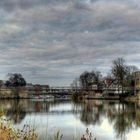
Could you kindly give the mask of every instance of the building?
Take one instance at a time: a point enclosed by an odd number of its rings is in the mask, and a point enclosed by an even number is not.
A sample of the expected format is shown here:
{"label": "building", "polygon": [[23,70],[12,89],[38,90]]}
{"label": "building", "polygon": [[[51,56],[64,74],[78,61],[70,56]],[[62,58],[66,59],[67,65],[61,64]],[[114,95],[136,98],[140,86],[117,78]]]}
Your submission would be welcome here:
{"label": "building", "polygon": [[134,79],[135,83],[135,89],[138,90],[140,89],[140,71],[138,71],[134,73],[134,78],[135,80]]}

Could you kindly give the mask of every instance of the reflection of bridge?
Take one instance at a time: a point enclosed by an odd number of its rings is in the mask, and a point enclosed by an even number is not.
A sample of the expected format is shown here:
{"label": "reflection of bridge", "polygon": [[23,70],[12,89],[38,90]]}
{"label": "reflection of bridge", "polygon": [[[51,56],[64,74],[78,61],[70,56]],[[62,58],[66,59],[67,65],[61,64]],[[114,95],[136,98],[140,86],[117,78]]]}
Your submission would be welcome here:
{"label": "reflection of bridge", "polygon": [[64,115],[68,114],[66,115],[71,114],[69,115],[74,114],[80,114],[81,112],[81,110],[75,110],[77,111],[71,110],[67,110],[69,111],[65,110],[63,111],[47,111],[49,112],[43,111],[36,112],[34,111],[26,111],[27,114],[35,114],[35,113],[43,115],[43,114],[46,115],[46,114],[49,115]]}

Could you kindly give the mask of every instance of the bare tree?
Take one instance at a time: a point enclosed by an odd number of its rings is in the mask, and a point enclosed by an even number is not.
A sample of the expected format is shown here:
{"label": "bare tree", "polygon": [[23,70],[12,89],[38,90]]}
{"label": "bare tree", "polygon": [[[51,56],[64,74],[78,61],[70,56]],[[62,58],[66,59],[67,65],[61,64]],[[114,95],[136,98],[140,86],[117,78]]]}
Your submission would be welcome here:
{"label": "bare tree", "polygon": [[128,88],[134,91],[135,83],[135,77],[134,73],[139,70],[138,67],[131,65],[133,66],[127,66],[127,76],[125,80],[125,83],[124,83],[126,87],[130,87]]}
{"label": "bare tree", "polygon": [[71,83],[71,88],[77,92],[79,87],[79,79],[77,78],[76,77],[73,81],[72,85]]}
{"label": "bare tree", "polygon": [[125,60],[122,58],[117,58],[117,59],[113,61],[113,63],[111,71],[114,78],[117,82],[119,88],[120,85],[122,88],[122,94],[124,91],[124,83],[125,79],[127,76],[127,67],[125,63]]}

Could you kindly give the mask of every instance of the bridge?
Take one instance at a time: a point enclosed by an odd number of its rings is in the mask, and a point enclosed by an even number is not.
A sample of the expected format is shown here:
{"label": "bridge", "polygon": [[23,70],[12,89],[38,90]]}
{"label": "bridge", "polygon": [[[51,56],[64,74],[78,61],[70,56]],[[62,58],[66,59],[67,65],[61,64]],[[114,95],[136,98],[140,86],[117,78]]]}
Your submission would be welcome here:
{"label": "bridge", "polygon": [[81,90],[81,88],[79,87],[75,88],[69,87],[51,87],[47,90],[45,91],[49,94],[50,93],[51,94],[55,93],[66,94],[71,94],[73,92],[80,92]]}
{"label": "bridge", "polygon": [[[121,94],[121,89],[117,90],[119,89],[113,88],[107,88],[99,89],[95,88],[89,89],[82,89],[79,87],[73,88],[68,86],[66,87],[51,87],[47,88],[44,86],[38,89],[33,88],[28,91],[30,91],[30,95],[36,96],[37,95],[41,95],[45,96],[48,95],[52,95],[57,97],[58,96],[66,96],[64,95],[68,96],[67,95],[69,96],[73,94],[74,93],[82,93],[80,92],[85,91],[85,93],[88,92],[99,93],[103,93],[104,95],[107,94],[111,94],[111,93],[115,95],[115,94],[118,95],[116,94]],[[125,91],[124,93],[129,91],[132,91],[132,87],[131,89],[129,88],[124,88],[124,92]]]}
{"label": "bridge", "polygon": [[80,92],[82,90],[80,88],[76,88],[66,87],[50,87],[48,88],[42,88],[39,90],[33,89],[29,90],[31,95],[35,96],[40,95],[44,96],[51,95],[56,96],[54,97],[61,96],[66,96],[64,95],[69,96],[76,92]]}
{"label": "bridge", "polygon": [[[28,91],[32,92],[32,95],[72,95],[74,93],[79,93],[84,90],[79,87],[74,88],[70,87],[66,86],[68,87],[53,87],[45,88],[45,87],[38,89],[31,89]],[[102,92],[102,90],[94,89],[86,89],[83,91],[91,91],[98,92]]]}

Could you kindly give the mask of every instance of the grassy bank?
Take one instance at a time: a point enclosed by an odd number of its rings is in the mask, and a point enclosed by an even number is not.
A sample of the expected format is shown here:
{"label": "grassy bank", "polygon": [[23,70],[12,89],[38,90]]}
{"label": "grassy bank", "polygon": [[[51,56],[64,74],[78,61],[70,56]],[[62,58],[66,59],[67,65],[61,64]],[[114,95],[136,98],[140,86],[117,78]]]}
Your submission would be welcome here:
{"label": "grassy bank", "polygon": [[35,129],[33,129],[28,125],[24,125],[23,129],[19,130],[21,129],[15,129],[12,124],[10,120],[7,120],[7,119],[2,111],[1,113],[0,111],[0,140],[37,140],[37,135],[35,131]]}

